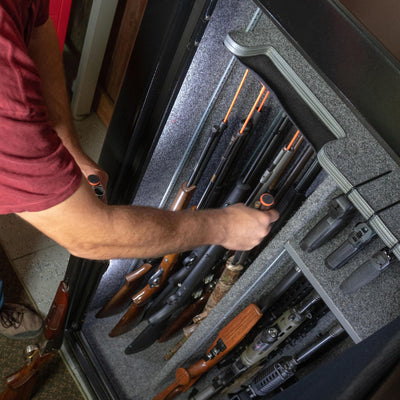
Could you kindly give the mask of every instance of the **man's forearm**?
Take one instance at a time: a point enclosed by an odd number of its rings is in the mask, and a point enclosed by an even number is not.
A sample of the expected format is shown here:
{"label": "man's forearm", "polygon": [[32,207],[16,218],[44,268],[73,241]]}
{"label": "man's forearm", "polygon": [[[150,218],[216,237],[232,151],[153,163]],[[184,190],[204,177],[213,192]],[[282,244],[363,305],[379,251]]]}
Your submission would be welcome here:
{"label": "man's forearm", "polygon": [[270,223],[278,218],[277,211],[262,212],[240,205],[215,210],[185,211],[175,212],[144,207],[126,206],[108,206],[98,201],[88,184],[83,180],[79,189],[70,198],[54,207],[38,212],[29,212],[18,214],[24,219],[66,248],[73,254],[82,257],[96,259],[123,258],[142,258],[159,256],[191,249],[206,244],[218,244],[231,249],[240,250],[249,250],[260,242],[270,229]]}

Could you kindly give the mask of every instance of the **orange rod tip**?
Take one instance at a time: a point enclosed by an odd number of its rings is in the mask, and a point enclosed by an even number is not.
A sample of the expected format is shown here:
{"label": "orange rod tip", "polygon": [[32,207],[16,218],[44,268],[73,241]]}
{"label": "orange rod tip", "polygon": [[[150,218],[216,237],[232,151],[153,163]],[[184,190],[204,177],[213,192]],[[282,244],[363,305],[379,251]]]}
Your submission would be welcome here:
{"label": "orange rod tip", "polygon": [[300,132],[298,129],[297,131],[290,142],[286,148],[286,150],[290,150],[300,133]]}
{"label": "orange rod tip", "polygon": [[254,104],[245,121],[239,133],[242,134],[244,131],[257,106],[261,97],[266,89],[265,86],[262,86],[262,89],[261,89],[257,98]]}
{"label": "orange rod tip", "polygon": [[267,91],[266,96],[265,94],[264,98],[261,103],[257,111],[260,112],[262,108],[270,93],[270,91]]}
{"label": "orange rod tip", "polygon": [[249,70],[247,68],[244,74],[237,90],[231,104],[225,117],[223,120],[224,123],[226,123],[229,116],[234,105],[241,90],[247,77]]}

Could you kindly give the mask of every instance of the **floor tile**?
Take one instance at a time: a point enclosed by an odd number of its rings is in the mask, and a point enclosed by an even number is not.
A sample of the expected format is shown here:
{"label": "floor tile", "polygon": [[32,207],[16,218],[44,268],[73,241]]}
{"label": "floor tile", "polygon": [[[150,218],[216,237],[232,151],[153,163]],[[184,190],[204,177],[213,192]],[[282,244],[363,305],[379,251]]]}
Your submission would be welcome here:
{"label": "floor tile", "polygon": [[0,243],[6,251],[7,255],[10,260],[14,260],[39,250],[41,250],[55,245],[55,242],[26,222],[12,213],[8,215],[0,215]]}
{"label": "floor tile", "polygon": [[99,157],[104,140],[106,132],[106,128],[97,115],[94,113],[84,119],[79,121],[74,121],[78,136],[82,147],[86,154],[90,156],[93,160],[97,161]]}
{"label": "floor tile", "polygon": [[22,280],[23,284],[34,300],[40,312],[47,314],[53,298],[60,282],[63,279],[69,258],[69,252],[59,245],[55,245],[22,257],[12,262],[18,276]]}

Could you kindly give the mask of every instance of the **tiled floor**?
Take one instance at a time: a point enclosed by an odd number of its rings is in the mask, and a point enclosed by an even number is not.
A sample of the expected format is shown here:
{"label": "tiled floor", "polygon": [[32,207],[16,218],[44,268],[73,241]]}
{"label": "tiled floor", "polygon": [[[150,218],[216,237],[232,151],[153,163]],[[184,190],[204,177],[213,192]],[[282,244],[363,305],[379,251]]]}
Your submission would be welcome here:
{"label": "tiled floor", "polygon": [[[17,274],[40,312],[46,315],[58,286],[63,277],[69,258],[69,252],[22,220],[14,215],[0,215],[0,241]],[[75,123],[82,146],[86,153],[96,161],[99,156],[106,131],[105,127],[96,114],[92,114],[85,119]],[[74,367],[69,365],[75,372]]]}

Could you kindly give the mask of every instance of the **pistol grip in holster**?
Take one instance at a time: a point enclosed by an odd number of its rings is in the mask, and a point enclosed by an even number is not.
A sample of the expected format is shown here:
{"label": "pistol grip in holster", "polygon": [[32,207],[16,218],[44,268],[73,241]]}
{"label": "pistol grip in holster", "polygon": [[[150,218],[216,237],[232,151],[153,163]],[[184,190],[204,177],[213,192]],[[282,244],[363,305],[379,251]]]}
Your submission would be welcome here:
{"label": "pistol grip in holster", "polygon": [[345,227],[355,212],[355,208],[347,198],[345,195],[341,195],[331,200],[328,214],[323,217],[307,234],[300,243],[301,249],[307,252],[311,252],[326,243]]}

